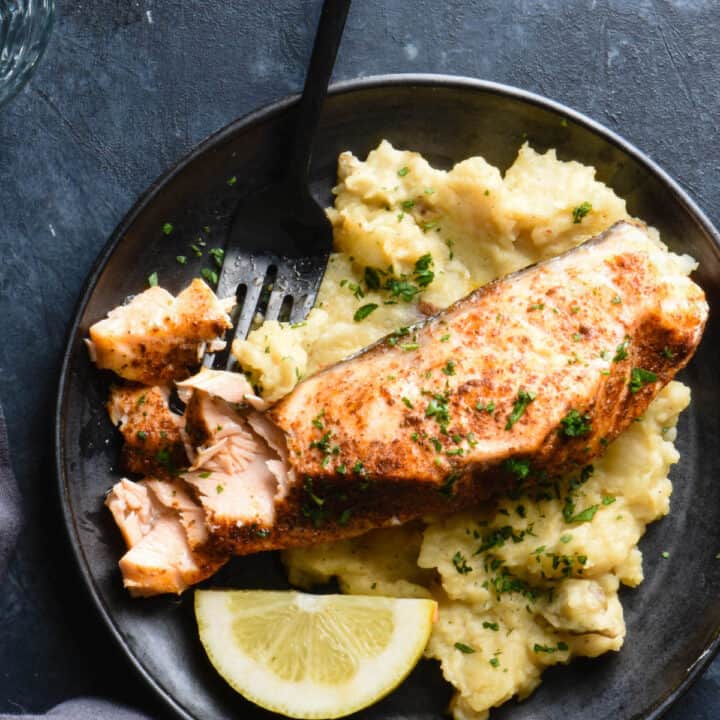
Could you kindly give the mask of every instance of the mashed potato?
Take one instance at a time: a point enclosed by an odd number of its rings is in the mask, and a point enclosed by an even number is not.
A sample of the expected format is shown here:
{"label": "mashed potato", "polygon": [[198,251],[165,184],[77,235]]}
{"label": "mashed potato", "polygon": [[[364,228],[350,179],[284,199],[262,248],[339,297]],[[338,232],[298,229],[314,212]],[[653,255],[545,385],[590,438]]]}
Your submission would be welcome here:
{"label": "mashed potato", "polygon": [[[306,589],[336,576],[344,593],[436,598],[441,610],[425,654],[440,661],[444,675],[457,689],[451,708],[456,718],[486,719],[489,709],[515,696],[523,699],[537,687],[544,667],[569,661],[573,656],[593,656],[621,648],[626,631],[618,593],[620,583],[635,587],[643,580],[641,554],[637,546],[647,524],[667,513],[672,487],[666,475],[678,456],[673,444],[677,416],[689,404],[689,388],[674,381],[663,390],[646,412],[595,461],[593,470],[515,497],[502,497],[474,511],[374,532],[355,539],[284,552],[290,582]],[[315,307],[304,324],[266,322],[232,347],[239,363],[269,401],[290,392],[300,377],[342,359],[383,336],[446,306],[492,279],[567,250],[628,217],[624,202],[594,177],[594,168],[558,160],[554,150],[541,155],[525,144],[504,176],[481,158],[466,159],[448,172],[434,169],[417,153],[399,151],[385,141],[362,162],[349,153],[341,154],[335,206],[327,211],[334,228],[335,248]]]}

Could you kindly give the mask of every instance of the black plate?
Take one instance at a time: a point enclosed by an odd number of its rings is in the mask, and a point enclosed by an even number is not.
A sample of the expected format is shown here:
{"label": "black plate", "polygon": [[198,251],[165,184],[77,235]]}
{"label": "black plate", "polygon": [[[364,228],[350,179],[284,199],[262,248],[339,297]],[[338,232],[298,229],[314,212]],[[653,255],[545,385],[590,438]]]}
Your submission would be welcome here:
{"label": "black plate", "polygon": [[[76,557],[95,604],[133,665],[179,717],[204,719],[270,717],[232,692],[210,667],[196,636],[190,592],[180,599],[132,600],[123,589],[116,563],[123,549],[120,537],[103,505],[104,494],[117,479],[118,438],[103,409],[109,380],[89,363],[82,340],[91,324],[130,295],[143,290],[149,272],[158,271],[161,284],[176,293],[204,265],[186,247],[209,226],[212,246],[222,245],[234,203],[242,193],[266,183],[281,170],[295,98],[289,98],[236,122],[212,136],[149,189],[115,231],[92,271],[72,325],[62,371],[56,418],[57,465],[64,515]],[[493,714],[493,719],[536,720],[564,717],[616,720],[659,717],[709,661],[719,646],[720,622],[720,498],[718,326],[714,311],[700,350],[682,379],[693,388],[693,402],[680,421],[679,444],[683,457],[671,473],[675,486],[670,517],[652,525],[642,543],[646,580],[637,590],[622,592],[629,635],[622,652],[548,671],[540,689],[524,704],[511,703]],[[720,246],[717,232],[680,187],[637,150],[596,123],[564,107],[528,93],[496,84],[454,77],[405,75],[371,78],[335,86],[327,100],[312,174],[315,193],[329,203],[339,151],[350,149],[361,158],[384,137],[399,147],[417,150],[441,168],[478,153],[503,170],[509,166],[526,136],[537,150],[556,147],[560,157],[595,165],[600,178],[628,201],[628,211],[657,227],[673,250],[690,253],[701,262],[695,279],[704,287],[712,308],[720,308]],[[400,688],[380,704],[360,714],[364,718],[441,718],[451,694],[435,663],[423,662]],[[258,588],[287,586],[274,554],[234,560],[213,582],[217,585]],[[189,255],[186,267],[174,261],[177,254]],[[169,236],[161,231],[166,221],[175,227]]]}

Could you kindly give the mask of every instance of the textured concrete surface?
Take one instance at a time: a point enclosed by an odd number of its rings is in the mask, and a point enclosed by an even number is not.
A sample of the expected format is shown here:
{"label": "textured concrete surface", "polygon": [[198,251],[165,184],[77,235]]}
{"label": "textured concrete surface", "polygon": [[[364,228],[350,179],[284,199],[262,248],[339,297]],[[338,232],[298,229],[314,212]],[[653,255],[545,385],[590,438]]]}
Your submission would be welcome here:
{"label": "textured concrete surface", "polygon": [[[61,525],[50,453],[53,404],[64,334],[82,283],[102,244],[142,189],[199,141],[234,118],[301,87],[319,7],[319,0],[93,0],[59,0],[59,16],[47,54],[34,80],[0,116],[0,395],[8,420],[15,467],[25,499],[28,524],[0,601],[0,712],[40,711],[69,696],[91,693],[123,698],[151,710],[155,705],[113,645],[81,589]],[[604,123],[640,147],[683,184],[716,223],[720,222],[720,183],[715,182],[720,164],[715,118],[720,114],[718,71],[720,8],[715,0],[448,0],[444,2],[359,0],[353,5],[336,72],[338,80],[386,72],[439,72],[474,76],[513,84],[557,99]],[[720,660],[713,666],[668,716],[674,720],[720,718]]]}

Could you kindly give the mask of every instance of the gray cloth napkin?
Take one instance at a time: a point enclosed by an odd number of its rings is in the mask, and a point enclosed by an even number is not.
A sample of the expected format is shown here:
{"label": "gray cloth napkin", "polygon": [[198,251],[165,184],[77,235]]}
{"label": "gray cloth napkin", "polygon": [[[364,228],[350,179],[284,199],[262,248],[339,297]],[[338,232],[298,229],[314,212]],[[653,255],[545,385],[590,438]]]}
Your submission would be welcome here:
{"label": "gray cloth napkin", "polygon": [[[9,560],[13,553],[22,523],[22,510],[20,494],[11,466],[5,418],[0,405],[0,582],[4,576]],[[57,720],[153,720],[150,716],[99,698],[81,698],[62,703],[43,715],[0,715],[0,720],[33,720],[43,718],[53,718]]]}
{"label": "gray cloth napkin", "polygon": [[3,577],[10,557],[13,551],[22,522],[22,515],[19,491],[11,467],[9,455],[8,440],[4,415],[0,405],[0,579]]}
{"label": "gray cloth napkin", "polygon": [[149,716],[130,709],[119,706],[111,702],[97,698],[81,698],[65,702],[49,710],[47,714],[41,715],[0,715],[0,720],[16,720],[20,718],[24,720],[41,720],[52,718],[59,720],[151,720]]}

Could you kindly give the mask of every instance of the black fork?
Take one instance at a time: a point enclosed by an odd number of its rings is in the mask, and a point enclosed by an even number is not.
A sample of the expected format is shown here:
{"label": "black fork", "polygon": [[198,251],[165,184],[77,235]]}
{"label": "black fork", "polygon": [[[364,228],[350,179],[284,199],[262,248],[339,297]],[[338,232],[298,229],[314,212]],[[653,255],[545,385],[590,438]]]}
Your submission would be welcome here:
{"label": "black fork", "polygon": [[325,0],[323,5],[302,95],[297,108],[293,141],[289,153],[285,175],[280,182],[244,197],[234,213],[217,289],[218,297],[237,296],[237,303],[233,316],[234,330],[228,334],[228,348],[214,359],[210,355],[205,364],[230,370],[234,361],[229,349],[233,338],[246,338],[257,314],[268,320],[303,321],[314,304],[332,246],[332,228],[324,213],[310,192],[308,178],[314,140],[351,0]]}

